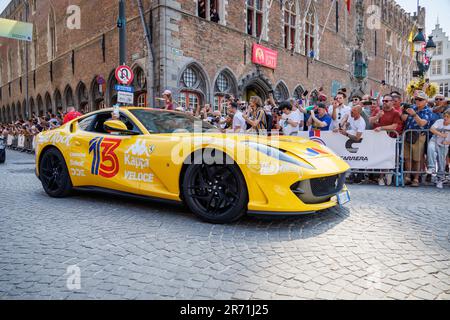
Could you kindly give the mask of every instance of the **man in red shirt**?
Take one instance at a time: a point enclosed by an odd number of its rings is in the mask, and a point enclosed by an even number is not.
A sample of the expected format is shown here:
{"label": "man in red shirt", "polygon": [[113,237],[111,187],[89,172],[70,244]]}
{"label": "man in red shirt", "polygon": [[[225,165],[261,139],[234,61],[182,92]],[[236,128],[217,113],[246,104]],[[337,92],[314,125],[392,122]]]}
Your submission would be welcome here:
{"label": "man in red shirt", "polygon": [[[375,132],[388,131],[397,131],[398,135],[393,132],[389,133],[390,138],[396,138],[401,135],[403,128],[403,124],[401,119],[401,115],[394,109],[393,104],[393,97],[390,95],[385,95],[383,98],[383,109],[379,113],[374,116],[370,118],[370,122],[373,126]],[[386,185],[391,185],[393,176],[390,174],[385,175],[380,175],[378,182],[382,186]]]}
{"label": "man in red shirt", "polygon": [[64,118],[63,123],[64,124],[82,116],[82,114],[76,111],[74,107],[70,107],[67,109],[67,113]]}
{"label": "man in red shirt", "polygon": [[[370,118],[370,123],[372,124],[375,131],[379,132],[383,130],[388,131],[388,130],[392,131],[396,131],[400,135],[402,132],[403,125],[400,113],[395,110],[393,106],[393,99],[391,95],[385,95],[383,98],[383,109],[376,115]],[[390,136],[396,138],[395,133],[391,133]]]}

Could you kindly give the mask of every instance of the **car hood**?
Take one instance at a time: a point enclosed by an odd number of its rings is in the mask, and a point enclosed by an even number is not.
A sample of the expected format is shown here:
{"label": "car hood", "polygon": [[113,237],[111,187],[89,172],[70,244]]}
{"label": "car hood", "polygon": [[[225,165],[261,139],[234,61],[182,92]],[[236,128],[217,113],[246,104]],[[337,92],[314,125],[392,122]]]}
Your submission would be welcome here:
{"label": "car hood", "polygon": [[266,136],[246,135],[238,134],[226,134],[204,133],[202,134],[181,134],[176,136],[180,139],[188,138],[196,142],[200,141],[204,144],[224,143],[226,146],[230,147],[235,143],[241,143],[252,142],[262,144],[273,147],[285,152],[290,153],[306,160],[332,157],[336,157],[336,154],[331,150],[325,146],[324,146],[305,138],[290,136],[274,136],[270,137]]}

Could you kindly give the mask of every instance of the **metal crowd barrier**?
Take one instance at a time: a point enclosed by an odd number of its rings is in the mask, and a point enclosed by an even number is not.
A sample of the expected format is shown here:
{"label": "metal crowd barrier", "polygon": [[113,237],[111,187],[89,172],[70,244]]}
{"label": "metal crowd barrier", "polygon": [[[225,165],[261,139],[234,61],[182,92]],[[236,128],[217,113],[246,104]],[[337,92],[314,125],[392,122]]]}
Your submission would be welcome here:
{"label": "metal crowd barrier", "polygon": [[[402,150],[400,162],[401,162],[402,182],[402,186],[405,187],[405,176],[418,175],[422,175],[426,174],[426,168],[427,164],[426,160],[427,152],[427,147],[429,142],[431,138],[430,130],[414,129],[409,129],[404,132],[402,136]],[[414,180],[413,176],[410,180]]]}
{"label": "metal crowd barrier", "polygon": [[388,130],[383,132],[385,132],[391,136],[396,139],[396,149],[395,162],[396,164],[395,169],[351,169],[351,174],[378,175],[392,175],[395,180],[395,186],[398,187],[400,186],[402,179],[402,173],[400,163],[402,138],[398,132],[394,130]]}
{"label": "metal crowd barrier", "polygon": [[19,151],[23,152],[34,153],[35,151],[35,136],[23,135],[8,135],[6,139],[6,146],[10,149]]}

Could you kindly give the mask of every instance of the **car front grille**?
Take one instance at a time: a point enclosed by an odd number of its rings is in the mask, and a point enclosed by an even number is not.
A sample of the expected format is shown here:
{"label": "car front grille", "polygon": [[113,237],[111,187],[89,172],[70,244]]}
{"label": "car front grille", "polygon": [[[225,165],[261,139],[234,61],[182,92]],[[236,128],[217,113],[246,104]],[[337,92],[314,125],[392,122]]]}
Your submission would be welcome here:
{"label": "car front grille", "polygon": [[325,196],[334,195],[340,191],[341,191],[344,185],[345,181],[345,174],[340,174],[342,175],[337,175],[328,177],[313,179],[310,180],[311,185],[311,189],[314,196],[319,197]]}
{"label": "car front grille", "polygon": [[334,196],[340,192],[344,187],[346,176],[346,172],[341,174],[327,177],[301,181],[294,184],[291,188],[292,192],[303,202],[306,204],[316,204],[328,202]]}

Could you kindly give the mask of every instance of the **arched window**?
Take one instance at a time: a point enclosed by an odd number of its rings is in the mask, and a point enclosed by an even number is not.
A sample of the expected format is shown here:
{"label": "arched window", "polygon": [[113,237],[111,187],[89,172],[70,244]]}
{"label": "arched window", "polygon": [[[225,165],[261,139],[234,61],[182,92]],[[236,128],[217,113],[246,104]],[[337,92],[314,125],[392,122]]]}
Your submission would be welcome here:
{"label": "arched window", "polygon": [[134,72],[135,74],[134,82],[135,96],[135,100],[134,104],[139,107],[146,107],[147,105],[147,80],[146,75],[143,69],[139,67],[137,67]]}
{"label": "arched window", "polygon": [[305,91],[303,87],[301,86],[297,86],[295,90],[294,91],[293,98],[297,100],[303,99],[302,98]]}
{"label": "arched window", "polygon": [[296,36],[297,11],[296,10],[296,1],[290,0],[285,2],[284,13],[284,48],[291,50],[295,48]]}
{"label": "arched window", "polygon": [[274,97],[277,102],[281,102],[286,100],[289,99],[289,92],[284,82],[279,82],[275,89],[274,93]]}
{"label": "arched window", "polygon": [[265,4],[265,0],[246,0],[247,22],[247,34],[257,37],[260,37],[263,30]]}
{"label": "arched window", "polygon": [[53,109],[51,97],[49,93],[46,93],[45,98],[45,110],[46,112],[50,112],[53,113]]}
{"label": "arched window", "polygon": [[20,102],[17,102],[16,109],[17,114],[16,112],[17,119],[23,119],[23,113],[22,106]]}
{"label": "arched window", "polygon": [[63,111],[63,106],[62,97],[60,91],[57,89],[54,94],[55,107],[57,111]]}
{"label": "arched window", "polygon": [[44,114],[44,106],[42,98],[39,94],[37,97],[37,102],[38,114],[39,116],[43,116]]}
{"label": "arched window", "polygon": [[108,77],[107,93],[107,97],[109,104],[111,107],[116,104],[117,104],[117,98],[118,100],[117,94],[118,94],[116,90],[115,91],[115,87],[118,83],[117,80],[115,76],[115,70],[113,70],[110,74],[109,79]]}
{"label": "arched window", "polygon": [[316,34],[317,30],[316,25],[316,11],[313,3],[312,2],[307,12],[305,22],[305,55],[309,57],[313,56],[314,58],[316,49],[315,46]]}
{"label": "arched window", "polygon": [[48,58],[49,60],[53,60],[56,56],[56,23],[55,14],[53,8],[51,8],[50,11],[48,19]]}
{"label": "arched window", "polygon": [[67,86],[64,92],[64,100],[66,108],[66,110],[70,107],[75,107],[74,97],[73,96],[73,92],[70,86]]}
{"label": "arched window", "polygon": [[222,112],[226,113],[226,108],[223,108],[223,101],[226,94],[231,94],[235,96],[237,95],[236,88],[237,87],[235,78],[232,73],[228,70],[223,70],[218,76],[215,82],[214,91],[214,111],[220,110],[220,106],[222,106]]}
{"label": "arched window", "polygon": [[38,114],[38,110],[36,110],[36,108],[35,103],[33,98],[30,98],[29,101],[29,105],[30,115],[33,116],[33,114],[36,115]]}
{"label": "arched window", "polygon": [[[91,90],[93,105],[94,110],[98,110],[106,108],[105,107],[104,96],[106,88],[105,84],[99,84],[99,77],[95,77],[92,82],[91,85]],[[91,110],[87,110],[85,111],[89,111]]]}
{"label": "arched window", "polygon": [[16,107],[14,103],[13,103],[11,107],[11,121],[15,121],[17,120],[16,117]]}
{"label": "arched window", "polygon": [[87,89],[84,83],[82,82],[80,82],[77,87],[76,92],[76,94],[78,101],[79,110],[83,112],[83,113],[88,111],[89,105],[89,97]]}
{"label": "arched window", "polygon": [[179,106],[183,107],[183,109],[187,111],[191,111],[195,113],[197,111],[207,95],[206,78],[200,67],[195,64],[192,64],[185,69],[182,74],[178,86],[182,88],[180,92],[179,99]]}

